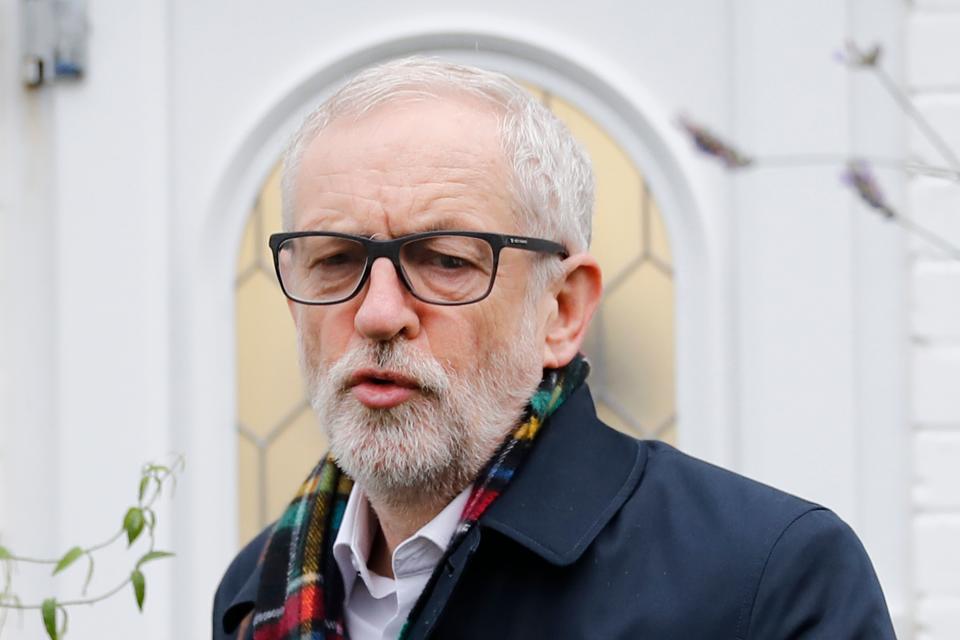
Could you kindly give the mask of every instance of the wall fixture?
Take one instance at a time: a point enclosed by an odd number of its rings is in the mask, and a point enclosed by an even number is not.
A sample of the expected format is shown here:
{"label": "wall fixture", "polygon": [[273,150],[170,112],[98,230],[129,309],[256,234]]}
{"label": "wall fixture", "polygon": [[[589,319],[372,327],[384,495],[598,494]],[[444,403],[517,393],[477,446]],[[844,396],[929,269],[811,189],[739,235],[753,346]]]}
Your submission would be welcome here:
{"label": "wall fixture", "polygon": [[35,88],[63,79],[80,79],[86,71],[88,34],[89,30],[86,15],[86,0],[22,0],[21,26],[22,58],[21,77],[25,86]]}

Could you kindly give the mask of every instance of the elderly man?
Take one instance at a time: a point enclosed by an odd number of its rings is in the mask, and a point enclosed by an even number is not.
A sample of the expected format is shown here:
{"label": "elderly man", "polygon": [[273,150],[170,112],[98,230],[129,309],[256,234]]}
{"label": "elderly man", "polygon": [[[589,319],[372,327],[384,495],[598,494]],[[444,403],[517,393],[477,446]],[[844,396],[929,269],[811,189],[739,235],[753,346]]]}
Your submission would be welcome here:
{"label": "elderly man", "polygon": [[598,421],[585,383],[588,367],[578,351],[601,294],[601,269],[588,252],[593,195],[590,161],[562,124],[523,89],[499,74],[416,57],[387,63],[359,74],[306,120],[287,152],[283,185],[286,232],[270,238],[276,267],[298,333],[302,366],[314,409],[330,441],[330,452],[306,480],[280,519],[241,551],[226,573],[214,600],[214,638],[297,638],[622,638],[669,639],[893,638],[889,617],[871,565],[853,532],[830,511],[683,455],[662,443],[636,441]]}

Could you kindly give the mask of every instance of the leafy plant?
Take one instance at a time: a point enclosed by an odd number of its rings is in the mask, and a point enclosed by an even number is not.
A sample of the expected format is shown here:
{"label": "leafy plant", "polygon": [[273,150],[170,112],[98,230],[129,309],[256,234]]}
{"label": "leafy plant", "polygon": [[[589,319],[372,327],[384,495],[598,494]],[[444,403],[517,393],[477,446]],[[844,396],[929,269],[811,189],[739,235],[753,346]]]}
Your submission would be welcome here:
{"label": "leafy plant", "polygon": [[[0,634],[10,610],[36,610],[40,612],[43,626],[50,640],[58,640],[64,636],[68,627],[68,608],[79,605],[90,605],[110,598],[130,586],[138,608],[142,611],[146,594],[146,576],[141,568],[148,563],[172,557],[173,553],[155,549],[155,532],[157,517],[154,506],[167,484],[175,488],[177,474],[184,470],[184,457],[177,455],[169,465],[147,463],[142,467],[135,505],[126,510],[119,529],[103,542],[88,546],[73,546],[57,558],[37,558],[16,554],[5,546],[0,547]],[[18,563],[52,565],[51,577],[70,569],[82,559],[86,560],[86,573],[80,597],[62,600],[50,596],[39,603],[23,603],[13,590],[12,579],[14,566]],[[88,597],[87,592],[94,574],[96,553],[126,538],[128,550],[145,532],[149,542],[148,550],[137,558],[131,571],[123,581],[98,595]]]}

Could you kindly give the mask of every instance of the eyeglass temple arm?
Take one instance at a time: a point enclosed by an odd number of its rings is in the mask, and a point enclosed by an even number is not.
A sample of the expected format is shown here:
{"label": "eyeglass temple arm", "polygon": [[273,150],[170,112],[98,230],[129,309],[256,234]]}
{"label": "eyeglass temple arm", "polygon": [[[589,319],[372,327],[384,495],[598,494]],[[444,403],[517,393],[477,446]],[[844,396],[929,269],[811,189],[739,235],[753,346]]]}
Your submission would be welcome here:
{"label": "eyeglass temple arm", "polygon": [[568,258],[570,254],[563,245],[552,241],[536,238],[517,236],[503,236],[504,246],[526,250],[547,253],[552,253],[558,255],[564,259]]}

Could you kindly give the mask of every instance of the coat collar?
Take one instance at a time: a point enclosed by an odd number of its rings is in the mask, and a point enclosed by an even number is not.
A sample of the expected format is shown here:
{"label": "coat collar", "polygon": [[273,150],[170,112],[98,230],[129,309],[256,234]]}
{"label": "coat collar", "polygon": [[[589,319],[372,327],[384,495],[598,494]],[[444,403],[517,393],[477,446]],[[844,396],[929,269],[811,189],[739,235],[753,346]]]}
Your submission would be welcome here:
{"label": "coat collar", "polygon": [[632,493],[641,479],[646,460],[646,449],[637,440],[608,428],[597,418],[589,389],[584,385],[567,399],[546,424],[529,456],[503,495],[498,498],[481,519],[480,526],[500,532],[553,564],[563,566],[575,562]]}

